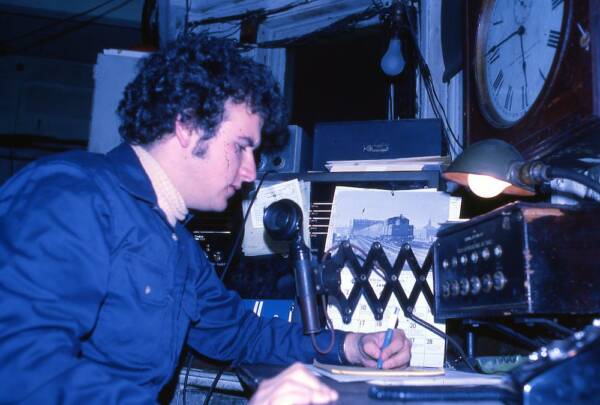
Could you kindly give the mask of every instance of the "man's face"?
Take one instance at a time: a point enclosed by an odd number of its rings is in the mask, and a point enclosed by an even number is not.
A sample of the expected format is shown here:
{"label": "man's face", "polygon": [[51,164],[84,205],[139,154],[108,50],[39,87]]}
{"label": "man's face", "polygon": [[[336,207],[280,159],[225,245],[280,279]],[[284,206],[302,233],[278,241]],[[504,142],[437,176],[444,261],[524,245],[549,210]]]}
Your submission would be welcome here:
{"label": "man's face", "polygon": [[[223,211],[227,206],[227,201],[241,186],[243,182],[253,182],[256,178],[256,167],[253,151],[259,146],[262,123],[259,115],[252,113],[246,104],[238,104],[228,101],[225,105],[224,119],[218,128],[215,136],[207,140],[199,140],[200,136],[197,132],[193,135],[193,146],[184,158],[189,177],[182,194],[188,208],[206,211]],[[203,150],[204,154],[199,154],[197,150]]]}

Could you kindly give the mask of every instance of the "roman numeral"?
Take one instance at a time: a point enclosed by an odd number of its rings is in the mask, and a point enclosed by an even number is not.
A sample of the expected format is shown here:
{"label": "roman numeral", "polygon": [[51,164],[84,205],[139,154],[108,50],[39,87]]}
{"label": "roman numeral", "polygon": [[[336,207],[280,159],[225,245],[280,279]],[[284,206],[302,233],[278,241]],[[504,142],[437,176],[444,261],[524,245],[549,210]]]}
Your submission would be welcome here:
{"label": "roman numeral", "polygon": [[499,48],[497,48],[490,54],[489,55],[489,63],[492,64],[500,58],[499,52]]}
{"label": "roman numeral", "polygon": [[528,108],[527,107],[528,105],[527,92],[525,88],[525,86],[521,86],[522,102],[522,109]]}
{"label": "roman numeral", "polygon": [[547,47],[548,46],[553,48],[557,48],[558,46],[559,41],[560,37],[560,31],[550,30],[548,37]]}
{"label": "roman numeral", "polygon": [[552,10],[556,9],[557,7],[563,3],[563,0],[551,0],[552,8]]}
{"label": "roman numeral", "polygon": [[498,73],[496,78],[493,84],[493,88],[496,93],[498,93],[501,86],[502,85],[504,76],[503,77],[503,72],[501,69]]}
{"label": "roman numeral", "polygon": [[510,110],[511,110],[512,106],[512,102],[513,96],[512,86],[509,86],[507,92],[504,105],[505,109]]}

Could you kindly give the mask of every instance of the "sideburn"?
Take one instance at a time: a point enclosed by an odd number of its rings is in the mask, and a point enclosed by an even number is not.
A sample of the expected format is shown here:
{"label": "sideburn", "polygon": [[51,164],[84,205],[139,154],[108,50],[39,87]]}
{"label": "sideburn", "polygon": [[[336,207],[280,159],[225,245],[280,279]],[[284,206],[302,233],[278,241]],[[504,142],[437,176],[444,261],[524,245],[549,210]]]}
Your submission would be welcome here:
{"label": "sideburn", "polygon": [[193,155],[199,158],[203,158],[206,153],[208,149],[208,139],[198,139],[192,153],[193,153]]}

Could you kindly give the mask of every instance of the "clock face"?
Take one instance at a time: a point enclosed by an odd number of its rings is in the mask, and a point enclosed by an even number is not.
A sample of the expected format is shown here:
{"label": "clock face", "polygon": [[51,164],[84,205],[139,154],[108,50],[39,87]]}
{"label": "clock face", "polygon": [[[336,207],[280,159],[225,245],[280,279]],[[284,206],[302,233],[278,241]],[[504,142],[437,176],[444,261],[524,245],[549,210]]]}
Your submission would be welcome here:
{"label": "clock face", "polygon": [[558,57],[559,43],[564,34],[564,25],[565,6],[563,0],[485,0],[477,29],[475,64],[476,81],[483,113],[490,123],[499,128],[509,127],[515,124],[529,112],[540,97],[545,84],[551,79],[554,66]]}

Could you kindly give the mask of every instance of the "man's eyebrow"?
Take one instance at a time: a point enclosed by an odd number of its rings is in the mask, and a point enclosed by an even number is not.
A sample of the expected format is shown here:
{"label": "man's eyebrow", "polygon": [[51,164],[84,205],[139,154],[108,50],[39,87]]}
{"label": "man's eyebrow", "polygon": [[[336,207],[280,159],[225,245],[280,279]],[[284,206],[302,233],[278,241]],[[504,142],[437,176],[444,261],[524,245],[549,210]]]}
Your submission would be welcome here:
{"label": "man's eyebrow", "polygon": [[253,138],[249,136],[244,136],[246,135],[242,136],[241,135],[240,139],[246,142],[248,146],[252,147],[250,148],[254,148],[257,146]]}

